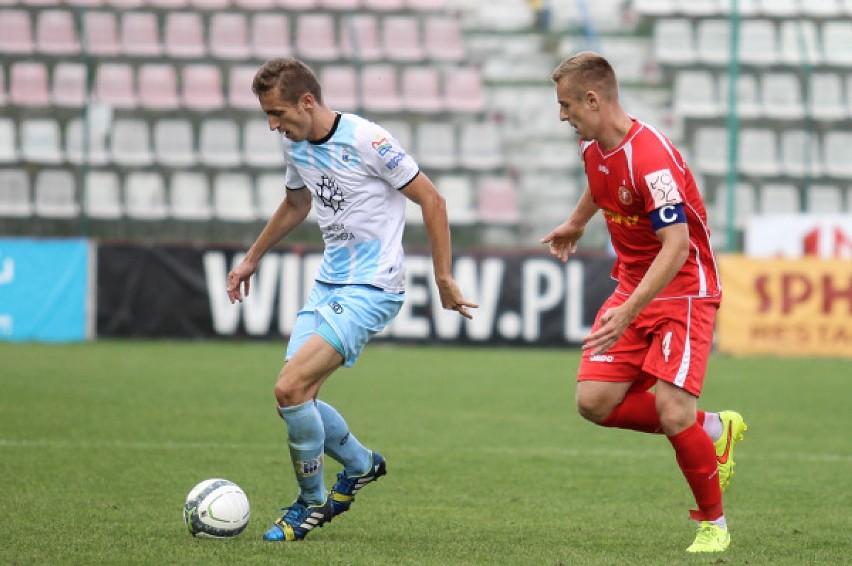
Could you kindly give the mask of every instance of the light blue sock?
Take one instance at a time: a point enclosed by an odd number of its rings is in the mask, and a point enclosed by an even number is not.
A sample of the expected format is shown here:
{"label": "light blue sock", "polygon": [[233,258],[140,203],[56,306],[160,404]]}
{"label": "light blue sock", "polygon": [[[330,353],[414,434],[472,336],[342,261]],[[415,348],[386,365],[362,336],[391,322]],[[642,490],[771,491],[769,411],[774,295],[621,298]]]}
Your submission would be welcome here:
{"label": "light blue sock", "polygon": [[325,430],[325,451],[336,460],[342,464],[346,473],[351,476],[362,475],[372,466],[372,452],[365,448],[349,430],[346,422],[340,413],[332,406],[318,399],[316,405]]}
{"label": "light blue sock", "polygon": [[279,407],[279,412],[288,425],[288,441],[291,459],[293,463],[302,498],[310,505],[318,505],[325,502],[326,496],[323,475],[323,448],[325,435],[322,419],[313,401],[309,401],[301,404],[289,407]]}

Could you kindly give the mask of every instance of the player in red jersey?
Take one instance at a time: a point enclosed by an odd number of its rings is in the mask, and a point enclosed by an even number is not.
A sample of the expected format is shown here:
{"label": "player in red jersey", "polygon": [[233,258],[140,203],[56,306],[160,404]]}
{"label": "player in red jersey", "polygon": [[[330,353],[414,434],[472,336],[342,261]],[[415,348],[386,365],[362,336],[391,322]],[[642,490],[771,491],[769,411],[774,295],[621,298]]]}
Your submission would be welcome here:
{"label": "player in red jersey", "polygon": [[697,400],[702,388],[721,291],[716,261],[710,242],[705,208],[692,174],[679,152],[663,134],[627,114],[619,104],[617,77],[607,60],[594,52],[583,52],[563,61],[553,73],[561,119],[570,123],[578,134],[588,184],[571,216],[540,241],[549,245],[551,253],[564,261],[573,253],[587,223],[599,210],[603,212],[617,258],[612,275],[619,281],[615,291],[598,312],[591,334],[584,339],[576,396],[578,412],[585,418],[602,426],[665,434],[673,447],[679,465],[693,493],[698,509],[689,513],[699,523],[697,535],[687,552],[721,552],[731,543],[723,511],[721,490],[726,488],[733,472],[732,449],[747,427],[740,415],[732,411],[713,413],[697,411]]}

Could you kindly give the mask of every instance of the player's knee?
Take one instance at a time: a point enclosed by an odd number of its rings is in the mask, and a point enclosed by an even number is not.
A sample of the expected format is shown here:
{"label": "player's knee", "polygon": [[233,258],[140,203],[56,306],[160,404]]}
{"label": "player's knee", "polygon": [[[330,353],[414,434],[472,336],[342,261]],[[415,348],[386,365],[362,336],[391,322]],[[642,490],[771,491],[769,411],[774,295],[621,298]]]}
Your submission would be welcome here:
{"label": "player's knee", "polygon": [[299,379],[298,373],[293,371],[282,371],[274,387],[274,392],[278,405],[282,407],[287,407],[299,404],[309,400],[310,396],[308,392],[309,388],[304,385],[305,379]]}
{"label": "player's knee", "polygon": [[578,395],[576,398],[576,408],[580,416],[596,424],[602,423],[611,412],[611,408],[602,405],[599,399],[591,397]]}

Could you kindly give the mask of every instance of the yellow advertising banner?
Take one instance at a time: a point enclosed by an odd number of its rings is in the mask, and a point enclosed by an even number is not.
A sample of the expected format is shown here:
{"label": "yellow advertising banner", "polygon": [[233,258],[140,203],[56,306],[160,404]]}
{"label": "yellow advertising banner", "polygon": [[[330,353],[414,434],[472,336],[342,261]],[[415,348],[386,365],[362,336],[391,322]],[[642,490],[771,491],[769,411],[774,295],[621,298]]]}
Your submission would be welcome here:
{"label": "yellow advertising banner", "polygon": [[718,351],[740,355],[769,354],[783,356],[831,356],[852,358],[852,260],[806,258],[798,259],[760,259],[730,255],[719,258],[723,291],[723,300],[718,319]]}

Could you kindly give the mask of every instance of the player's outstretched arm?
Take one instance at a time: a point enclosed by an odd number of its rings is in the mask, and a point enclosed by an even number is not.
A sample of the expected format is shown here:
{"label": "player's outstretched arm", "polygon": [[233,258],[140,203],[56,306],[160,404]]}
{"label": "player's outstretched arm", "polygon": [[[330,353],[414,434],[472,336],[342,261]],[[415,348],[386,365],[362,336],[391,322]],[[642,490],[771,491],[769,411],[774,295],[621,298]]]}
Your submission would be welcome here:
{"label": "player's outstretched arm", "polygon": [[309,213],[311,205],[311,195],[309,190],[303,188],[294,190],[288,189],[285,197],[243,259],[228,275],[227,290],[230,302],[242,302],[244,296],[248,296],[250,288],[250,278],[254,274],[261,259],[269,249],[291,232],[295,227],[302,223]]}
{"label": "player's outstretched arm", "polygon": [[451,246],[451,239],[445,201],[429,178],[421,171],[402,191],[405,196],[420,206],[432,253],[434,273],[443,308],[456,311],[466,318],[471,319],[472,315],[468,309],[478,307],[478,305],[465,299],[462,294],[457,284],[452,277],[451,268],[452,257]]}
{"label": "player's outstretched arm", "polygon": [[576,253],[577,243],[583,234],[587,224],[599,209],[592,199],[588,185],[586,187],[576,207],[568,219],[540,240],[544,244],[549,244],[550,253],[565,262],[571,254]]}

